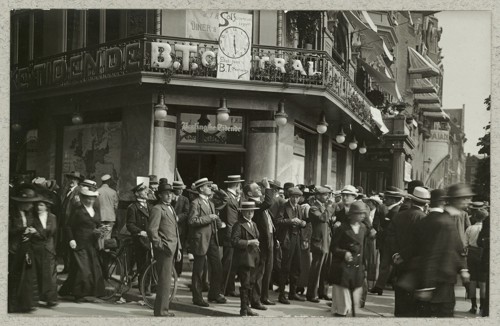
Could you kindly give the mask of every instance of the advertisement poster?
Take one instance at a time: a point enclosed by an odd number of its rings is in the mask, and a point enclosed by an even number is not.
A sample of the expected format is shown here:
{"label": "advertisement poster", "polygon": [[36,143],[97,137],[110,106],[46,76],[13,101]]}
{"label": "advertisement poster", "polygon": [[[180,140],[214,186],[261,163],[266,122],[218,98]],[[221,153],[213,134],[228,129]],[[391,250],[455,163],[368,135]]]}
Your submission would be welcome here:
{"label": "advertisement poster", "polygon": [[252,15],[243,13],[231,12],[221,12],[219,16],[219,50],[217,54],[218,67],[217,74],[217,78],[224,79],[249,80],[252,60],[251,50],[252,40]]}
{"label": "advertisement poster", "polygon": [[219,10],[186,10],[186,34],[187,38],[201,39],[206,40],[218,40],[219,34]]}

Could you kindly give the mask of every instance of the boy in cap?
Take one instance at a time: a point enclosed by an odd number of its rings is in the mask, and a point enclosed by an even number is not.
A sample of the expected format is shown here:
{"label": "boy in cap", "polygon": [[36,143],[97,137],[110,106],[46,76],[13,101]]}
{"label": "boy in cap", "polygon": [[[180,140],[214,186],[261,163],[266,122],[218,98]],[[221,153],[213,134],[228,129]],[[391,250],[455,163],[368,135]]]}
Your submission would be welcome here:
{"label": "boy in cap", "polygon": [[231,237],[231,242],[234,249],[234,264],[236,268],[241,285],[240,292],[241,307],[240,312],[240,316],[256,316],[259,315],[251,310],[250,303],[253,289],[256,278],[258,263],[260,255],[259,242],[259,232],[256,224],[252,221],[255,211],[259,209],[254,202],[242,202],[238,209],[241,214],[237,222],[233,225]]}

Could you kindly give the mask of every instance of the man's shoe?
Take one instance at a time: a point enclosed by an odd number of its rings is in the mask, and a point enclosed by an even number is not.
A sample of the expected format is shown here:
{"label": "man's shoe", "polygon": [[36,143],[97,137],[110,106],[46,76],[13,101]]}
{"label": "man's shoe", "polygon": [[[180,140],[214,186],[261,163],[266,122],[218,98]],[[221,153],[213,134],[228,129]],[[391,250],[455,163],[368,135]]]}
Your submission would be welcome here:
{"label": "man's shoe", "polygon": [[336,317],[346,317],[346,315],[338,314],[339,313],[334,313],[333,316]]}
{"label": "man's shoe", "polygon": [[329,301],[332,299],[329,297],[328,296],[328,295],[319,295],[319,299],[321,299]]}
{"label": "man's shoe", "polygon": [[307,300],[303,297],[295,293],[291,294],[289,294],[289,300],[301,301],[302,302]]}
{"label": "man's shoe", "polygon": [[267,310],[267,307],[266,307],[260,303],[256,303],[258,304],[252,304],[251,307],[258,310]]}
{"label": "man's shoe", "polygon": [[227,299],[223,296],[221,295],[216,298],[209,298],[208,301],[211,302],[217,303],[219,304],[223,304],[227,303]]}
{"label": "man's shoe", "polygon": [[264,300],[261,300],[261,303],[265,305],[276,305],[276,303],[268,299]]}
{"label": "man's shoe", "polygon": [[477,312],[477,308],[476,307],[472,307],[468,312],[472,314],[476,314]]}
{"label": "man's shoe", "polygon": [[327,302],[327,306],[332,307],[332,302],[330,301],[331,302]]}
{"label": "man's shoe", "polygon": [[254,312],[249,308],[247,310],[247,316],[259,316],[258,313]]}
{"label": "man's shoe", "polygon": [[278,303],[279,302],[283,304],[290,304],[289,300],[283,295],[280,295],[278,299]]}
{"label": "man's shoe", "polygon": [[377,287],[374,287],[368,291],[372,294],[376,294],[380,296],[383,294],[383,289],[381,289]]}
{"label": "man's shoe", "polygon": [[155,317],[175,317],[175,314],[171,312],[167,312],[166,314],[160,315],[155,315]]}
{"label": "man's shoe", "polygon": [[193,301],[193,304],[201,307],[209,307],[209,304],[203,300],[201,301]]}
{"label": "man's shoe", "polygon": [[307,298],[307,301],[315,303],[319,303],[320,301],[318,297],[314,297],[316,298]]}

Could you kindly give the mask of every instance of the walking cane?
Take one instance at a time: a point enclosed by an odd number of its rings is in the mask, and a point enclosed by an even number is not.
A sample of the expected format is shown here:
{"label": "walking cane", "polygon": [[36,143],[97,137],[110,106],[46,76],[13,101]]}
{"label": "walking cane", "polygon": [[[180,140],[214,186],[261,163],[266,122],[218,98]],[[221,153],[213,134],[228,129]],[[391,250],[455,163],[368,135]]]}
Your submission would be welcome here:
{"label": "walking cane", "polygon": [[355,317],[355,309],[354,294],[353,296],[354,289],[352,285],[352,282],[350,282],[349,290],[351,301],[352,317]]}

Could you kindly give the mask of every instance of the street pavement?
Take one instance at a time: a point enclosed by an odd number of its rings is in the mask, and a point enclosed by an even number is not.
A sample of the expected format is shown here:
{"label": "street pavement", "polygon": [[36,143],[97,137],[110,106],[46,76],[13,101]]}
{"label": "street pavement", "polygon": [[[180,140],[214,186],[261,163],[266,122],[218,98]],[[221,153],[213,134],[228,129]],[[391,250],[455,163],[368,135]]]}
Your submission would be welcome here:
{"label": "street pavement", "polygon": [[[148,307],[141,305],[139,293],[137,288],[133,288],[121,299],[127,303],[117,303],[113,301],[104,302],[94,298],[88,298],[90,302],[75,303],[69,298],[61,298],[59,305],[51,309],[39,308],[29,315],[36,316],[51,316],[68,317],[72,316],[133,317],[151,317],[154,313]],[[240,303],[239,298],[229,296],[227,304],[211,304],[206,308],[194,306],[189,288],[191,273],[183,273],[180,278],[176,297],[171,305],[171,311],[175,313],[176,317],[201,317],[205,316],[216,317],[239,317],[239,309]],[[332,316],[330,309],[324,299],[319,303],[291,301],[291,305],[285,305],[278,303],[274,306],[268,306],[268,311],[257,311],[261,317],[302,317],[306,316],[317,317],[328,317]],[[356,312],[356,317],[393,317],[394,301],[394,292],[390,290],[385,290],[382,296],[369,294],[365,307]],[[455,309],[455,317],[464,318],[475,318],[468,311],[470,307],[470,303],[464,300],[465,292],[463,286],[456,286],[457,303]],[[270,298],[277,302],[277,293],[273,291]]]}

